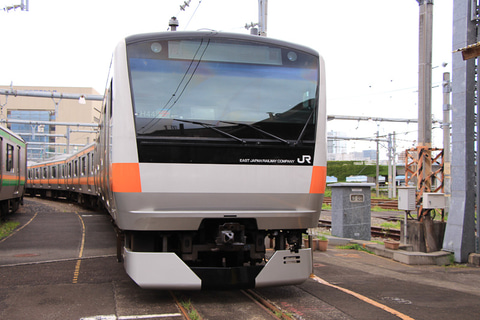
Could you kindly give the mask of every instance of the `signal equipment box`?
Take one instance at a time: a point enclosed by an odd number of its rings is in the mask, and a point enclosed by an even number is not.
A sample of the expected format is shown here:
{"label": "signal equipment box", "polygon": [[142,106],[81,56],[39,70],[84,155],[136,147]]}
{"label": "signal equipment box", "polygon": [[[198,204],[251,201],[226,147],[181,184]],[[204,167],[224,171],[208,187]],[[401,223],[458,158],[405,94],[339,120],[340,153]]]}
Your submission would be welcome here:
{"label": "signal equipment box", "polygon": [[441,209],[445,208],[445,197],[443,193],[424,193],[423,196],[423,208],[426,209]]}
{"label": "signal equipment box", "polygon": [[398,209],[403,210],[409,211],[413,211],[416,210],[416,187],[399,187],[398,190]]}
{"label": "signal equipment box", "polygon": [[329,186],[332,187],[332,235],[337,237],[350,238],[360,240],[371,240],[371,187],[375,185],[371,183],[337,183]]}

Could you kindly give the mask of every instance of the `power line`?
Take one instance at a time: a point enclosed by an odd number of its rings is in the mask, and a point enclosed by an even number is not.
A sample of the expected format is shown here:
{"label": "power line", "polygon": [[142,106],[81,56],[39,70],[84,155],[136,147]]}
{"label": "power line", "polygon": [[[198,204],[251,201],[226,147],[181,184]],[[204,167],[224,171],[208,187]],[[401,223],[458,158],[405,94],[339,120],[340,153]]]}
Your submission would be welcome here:
{"label": "power line", "polygon": [[202,0],[200,0],[192,15],[185,26],[185,29],[187,29],[191,21],[195,15],[199,7],[202,2]]}
{"label": "power line", "polygon": [[3,11],[8,12],[13,9],[15,12],[17,9],[21,9],[21,11],[29,11],[29,0],[21,0],[21,4],[17,4],[9,5],[3,7]]}

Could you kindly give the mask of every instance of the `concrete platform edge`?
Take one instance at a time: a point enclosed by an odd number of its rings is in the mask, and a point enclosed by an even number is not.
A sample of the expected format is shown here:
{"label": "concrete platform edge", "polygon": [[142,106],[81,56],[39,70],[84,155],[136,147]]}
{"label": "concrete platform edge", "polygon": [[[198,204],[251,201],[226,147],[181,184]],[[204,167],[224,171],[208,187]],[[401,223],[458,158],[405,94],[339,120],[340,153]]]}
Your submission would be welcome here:
{"label": "concrete platform edge", "polygon": [[[329,245],[336,246],[343,246],[355,243],[364,247],[376,255],[380,256],[409,265],[447,265],[451,264],[451,252],[444,251],[440,251],[429,253],[417,252],[402,250],[394,250],[386,249],[384,245],[369,241],[351,239],[328,236],[329,241]],[[476,259],[472,258],[472,262],[469,261],[470,264],[480,265],[480,254],[475,254],[477,255]]]}

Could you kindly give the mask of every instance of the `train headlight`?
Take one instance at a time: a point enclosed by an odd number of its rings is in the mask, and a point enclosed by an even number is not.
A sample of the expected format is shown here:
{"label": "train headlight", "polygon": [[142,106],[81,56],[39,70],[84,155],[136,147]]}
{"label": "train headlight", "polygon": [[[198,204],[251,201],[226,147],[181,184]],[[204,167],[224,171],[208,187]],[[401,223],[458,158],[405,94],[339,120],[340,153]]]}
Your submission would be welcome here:
{"label": "train headlight", "polygon": [[161,52],[162,50],[162,45],[158,42],[154,42],[151,44],[151,48],[152,52],[157,53]]}
{"label": "train headlight", "polygon": [[287,56],[288,60],[293,62],[297,60],[297,54],[295,52],[291,51],[287,53]]}

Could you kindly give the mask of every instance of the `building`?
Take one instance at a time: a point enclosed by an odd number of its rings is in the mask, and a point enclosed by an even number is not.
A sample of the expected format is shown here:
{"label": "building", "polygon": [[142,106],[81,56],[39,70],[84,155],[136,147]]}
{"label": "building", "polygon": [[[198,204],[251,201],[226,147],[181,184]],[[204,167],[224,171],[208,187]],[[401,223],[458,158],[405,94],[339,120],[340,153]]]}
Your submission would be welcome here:
{"label": "building", "polygon": [[349,160],[344,158],[347,152],[347,141],[341,138],[346,136],[344,133],[332,131],[327,132],[327,160],[331,161],[334,160]]}
{"label": "building", "polygon": [[[84,104],[80,104],[78,100],[53,98],[6,95],[0,95],[0,119],[5,127],[5,120],[9,120],[7,127],[23,137],[28,143],[28,160],[49,158],[57,154],[71,153],[85,145],[94,141],[96,128],[84,126],[81,124],[98,124],[102,101],[87,100]],[[94,88],[71,87],[52,87],[18,86],[12,88],[8,86],[0,86],[0,89],[11,90],[16,90],[20,92],[39,92],[88,95],[100,95]],[[26,123],[15,123],[15,120],[41,121],[48,122],[44,124]],[[70,123],[73,125],[55,125],[54,122],[63,123]]]}
{"label": "building", "polygon": [[376,160],[376,156],[377,152],[378,151],[370,149],[372,150],[364,150],[362,151],[363,155],[363,159],[366,160],[371,160],[375,161]]}

